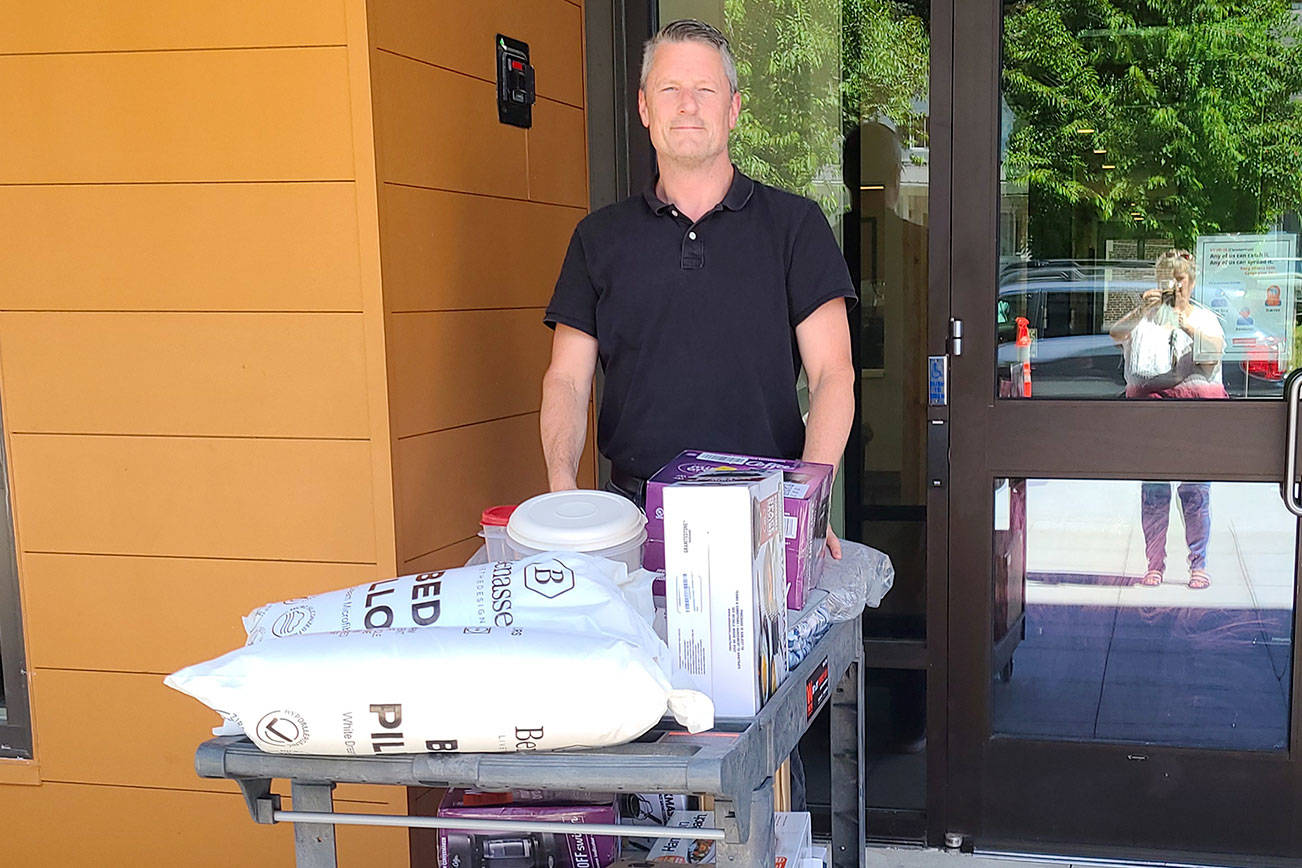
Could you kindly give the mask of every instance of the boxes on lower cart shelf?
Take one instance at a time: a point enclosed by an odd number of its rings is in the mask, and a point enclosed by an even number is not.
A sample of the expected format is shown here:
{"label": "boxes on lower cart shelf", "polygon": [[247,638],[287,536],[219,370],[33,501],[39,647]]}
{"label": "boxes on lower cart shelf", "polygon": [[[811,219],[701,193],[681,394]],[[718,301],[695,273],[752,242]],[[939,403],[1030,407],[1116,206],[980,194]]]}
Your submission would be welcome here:
{"label": "boxes on lower cart shelf", "polygon": [[[804,861],[813,858],[811,835],[811,815],[807,812],[776,812],[774,816],[775,855],[774,868],[804,868]],[[653,846],[642,864],[687,863],[695,864],[716,862],[715,844],[712,840],[688,838],[663,839]],[[680,811],[672,815],[667,827],[689,829],[714,828],[714,814],[709,811]],[[630,864],[630,868],[639,864],[635,861]]]}
{"label": "boxes on lower cart shelf", "polygon": [[681,453],[648,480],[646,491],[647,539],[643,554],[643,564],[646,569],[659,570],[665,566],[665,534],[663,518],[663,490],[670,485],[708,472],[721,470],[782,471],[784,492],[783,523],[784,551],[787,574],[787,607],[796,610],[803,608],[806,596],[820,575],[825,557],[825,544],[834,467],[820,463],[692,450]]}
{"label": "boxes on lower cart shelf", "polygon": [[692,684],[712,697],[718,717],[753,716],[776,690],[787,673],[787,618],[784,543],[782,529],[782,476],[780,471],[713,471],[664,487],[667,639],[676,674],[685,674]]}
{"label": "boxes on lower cart shelf", "polygon": [[803,860],[810,857],[812,844],[812,832],[811,815],[807,812],[777,812],[774,819],[776,844],[775,849],[775,868],[803,868]]}
{"label": "boxes on lower cart shelf", "polygon": [[[439,868],[480,868],[539,865],[561,868],[608,868],[619,858],[619,838],[584,834],[501,832],[439,829]],[[510,794],[478,794],[460,789],[450,789],[437,810],[440,817],[594,824],[615,824],[618,816],[613,794],[594,804],[580,804],[573,794],[550,793],[543,791],[516,791]]]}
{"label": "boxes on lower cart shelf", "polygon": [[[715,862],[715,842],[710,839],[699,839],[686,837],[660,839],[649,851],[646,858],[652,862],[683,863],[699,864]],[[714,829],[714,815],[712,811],[679,811],[672,814],[666,826],[670,828],[680,828],[686,831],[703,828]]]}

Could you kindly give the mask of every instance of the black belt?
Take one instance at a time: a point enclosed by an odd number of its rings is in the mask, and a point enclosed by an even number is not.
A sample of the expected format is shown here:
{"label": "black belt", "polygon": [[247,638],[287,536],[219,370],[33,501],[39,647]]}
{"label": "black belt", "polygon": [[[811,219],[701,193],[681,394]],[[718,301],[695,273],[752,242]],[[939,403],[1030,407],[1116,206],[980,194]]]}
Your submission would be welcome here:
{"label": "black belt", "polygon": [[612,466],[610,482],[619,488],[635,496],[641,497],[644,493],[647,480],[634,474],[628,473]]}

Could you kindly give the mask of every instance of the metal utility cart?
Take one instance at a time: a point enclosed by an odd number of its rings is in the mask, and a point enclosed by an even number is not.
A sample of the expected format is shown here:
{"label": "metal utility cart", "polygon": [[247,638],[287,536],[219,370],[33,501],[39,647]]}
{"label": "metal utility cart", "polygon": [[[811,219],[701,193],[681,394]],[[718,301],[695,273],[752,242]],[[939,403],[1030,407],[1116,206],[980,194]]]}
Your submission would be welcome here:
{"label": "metal utility cart", "polygon": [[[616,834],[643,837],[686,837],[682,831],[642,826],[610,826],[333,813],[332,790],[337,782],[488,789],[575,789],[599,792],[684,793],[713,796],[718,830],[692,830],[690,837],[716,839],[717,864],[755,868],[774,865],[773,814],[773,774],[821,709],[831,702],[832,858],[833,868],[863,868],[865,855],[861,825],[864,807],[862,648],[860,619],[836,623],[755,717],[717,720],[714,732],[732,736],[658,741],[666,732],[679,730],[670,718],[634,743],[608,748],[541,753],[431,754],[378,756],[373,758],[282,755],[263,752],[242,736],[213,738],[198,747],[195,767],[202,778],[230,778],[238,783],[254,820],[260,823],[294,822],[297,864],[301,868],[336,866],[335,825],[344,824],[473,829],[494,831]],[[290,780],[294,811],[281,811],[280,796],[270,791],[273,779]]]}

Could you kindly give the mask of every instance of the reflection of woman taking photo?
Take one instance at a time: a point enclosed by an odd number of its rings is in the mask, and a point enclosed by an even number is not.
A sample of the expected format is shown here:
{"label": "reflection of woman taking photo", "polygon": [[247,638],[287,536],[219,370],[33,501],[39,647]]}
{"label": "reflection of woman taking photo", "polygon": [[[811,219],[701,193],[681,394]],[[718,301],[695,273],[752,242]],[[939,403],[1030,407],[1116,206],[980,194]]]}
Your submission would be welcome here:
{"label": "reflection of woman taking photo", "polygon": [[[1221,359],[1226,341],[1217,315],[1191,300],[1197,270],[1190,252],[1172,249],[1161,255],[1155,263],[1159,286],[1144,293],[1138,306],[1110,329],[1111,338],[1122,346],[1125,358],[1126,394],[1130,398],[1227,398],[1221,376]],[[1210,484],[1205,482],[1182,482],[1177,484],[1188,550],[1189,576],[1188,587],[1197,590],[1211,586],[1206,567],[1206,553],[1210,529]],[[1143,482],[1141,493],[1141,518],[1145,541],[1147,569],[1140,584],[1153,587],[1163,584],[1172,482]]]}
{"label": "reflection of woman taking photo", "polygon": [[1109,336],[1122,347],[1125,360],[1126,396],[1132,398],[1228,398],[1222,382],[1221,361],[1226,341],[1219,319],[1212,311],[1192,301],[1191,297],[1196,280],[1196,267],[1192,255],[1186,250],[1171,249],[1162,254],[1155,263],[1158,286],[1143,293],[1137,306],[1111,327]]}

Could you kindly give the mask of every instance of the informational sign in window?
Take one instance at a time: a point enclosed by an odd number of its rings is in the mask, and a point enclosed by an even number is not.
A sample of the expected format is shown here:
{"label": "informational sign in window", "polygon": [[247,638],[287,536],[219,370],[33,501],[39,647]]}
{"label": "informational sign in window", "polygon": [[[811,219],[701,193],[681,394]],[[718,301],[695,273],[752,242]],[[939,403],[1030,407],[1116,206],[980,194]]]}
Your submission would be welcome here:
{"label": "informational sign in window", "polygon": [[[1193,294],[1194,300],[1218,315],[1225,337],[1224,361],[1277,361],[1285,370],[1290,365],[1295,321],[1295,300],[1297,235],[1293,233],[1271,233],[1254,235],[1242,234],[1199,237],[1196,250],[1197,278]],[[1195,343],[1195,361],[1214,359],[1217,354],[1200,339]]]}

